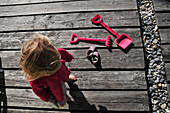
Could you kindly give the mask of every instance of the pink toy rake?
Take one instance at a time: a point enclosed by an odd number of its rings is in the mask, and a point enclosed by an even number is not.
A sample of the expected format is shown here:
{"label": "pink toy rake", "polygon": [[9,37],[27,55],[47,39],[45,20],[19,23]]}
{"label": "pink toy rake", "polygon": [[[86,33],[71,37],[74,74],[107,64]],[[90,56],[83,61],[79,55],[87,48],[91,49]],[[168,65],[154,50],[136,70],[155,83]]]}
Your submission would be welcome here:
{"label": "pink toy rake", "polygon": [[70,42],[71,44],[78,43],[79,40],[84,41],[90,41],[101,42],[105,42],[105,46],[110,47],[111,40],[110,36],[111,37],[109,34],[106,38],[107,39],[100,39],[88,38],[84,38],[80,37],[76,34],[72,33],[70,40]]}
{"label": "pink toy rake", "polygon": [[114,31],[108,26],[103,22],[101,17],[98,13],[96,16],[91,19],[91,22],[95,24],[99,24],[103,26],[104,27],[109,31],[115,36],[118,38],[115,40],[115,42],[116,44],[124,49],[130,45],[133,41],[127,34],[122,34],[120,35]]}

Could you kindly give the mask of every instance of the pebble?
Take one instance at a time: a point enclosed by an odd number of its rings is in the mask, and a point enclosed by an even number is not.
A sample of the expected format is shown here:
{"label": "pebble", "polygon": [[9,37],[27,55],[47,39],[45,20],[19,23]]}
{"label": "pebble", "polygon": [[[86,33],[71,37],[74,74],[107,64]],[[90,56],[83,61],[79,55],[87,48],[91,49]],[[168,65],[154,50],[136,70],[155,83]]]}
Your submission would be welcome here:
{"label": "pebble", "polygon": [[152,78],[154,76],[152,75],[147,75],[148,78]]}
{"label": "pebble", "polygon": [[153,79],[154,80],[158,77],[154,76]]}
{"label": "pebble", "polygon": [[156,113],[160,113],[159,109],[158,111],[157,109]]}
{"label": "pebble", "polygon": [[157,85],[160,87],[162,87],[162,84],[160,83]]}
{"label": "pebble", "polygon": [[162,87],[167,87],[167,84],[162,84]]}
{"label": "pebble", "polygon": [[165,109],[167,105],[166,104],[162,104],[161,107],[163,109]]}
{"label": "pebble", "polygon": [[158,26],[156,24],[154,29],[155,33],[158,29]]}
{"label": "pebble", "polygon": [[153,102],[154,104],[158,104],[158,100],[154,100]]}
{"label": "pebble", "polygon": [[153,42],[154,44],[158,43],[158,39],[154,39]]}
{"label": "pebble", "polygon": [[157,89],[158,88],[157,85],[153,85],[153,88]]}
{"label": "pebble", "polygon": [[160,65],[163,66],[165,65],[165,62],[161,62]]}
{"label": "pebble", "polygon": [[[157,53],[157,51],[152,52],[153,55],[156,55]],[[159,61],[159,60],[158,59],[158,61]]]}
{"label": "pebble", "polygon": [[161,74],[165,75],[165,71],[161,71]]}
{"label": "pebble", "polygon": [[[154,62],[159,62],[161,60],[158,58],[153,59],[156,61]],[[155,52],[157,52],[156,50]]]}
{"label": "pebble", "polygon": [[164,81],[164,79],[160,79],[160,82],[163,83]]}
{"label": "pebble", "polygon": [[164,71],[166,69],[163,67],[162,66],[161,71]]}
{"label": "pebble", "polygon": [[156,67],[157,69],[161,69],[161,65],[157,65]]}
{"label": "pebble", "polygon": [[168,99],[166,97],[162,97],[162,100],[166,101]]}
{"label": "pebble", "polygon": [[153,106],[153,111],[156,111],[157,109],[156,105]]}
{"label": "pebble", "polygon": [[165,108],[166,113],[170,113],[170,110],[166,109]]}
{"label": "pebble", "polygon": [[157,80],[156,78],[155,83],[158,83],[159,82],[159,78],[157,76]]}

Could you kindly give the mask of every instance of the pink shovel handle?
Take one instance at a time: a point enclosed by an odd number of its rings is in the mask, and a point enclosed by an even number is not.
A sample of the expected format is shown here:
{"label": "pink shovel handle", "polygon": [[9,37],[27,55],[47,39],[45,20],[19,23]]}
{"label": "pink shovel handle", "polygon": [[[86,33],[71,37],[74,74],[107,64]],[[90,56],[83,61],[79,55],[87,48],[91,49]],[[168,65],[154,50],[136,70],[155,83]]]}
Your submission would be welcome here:
{"label": "pink shovel handle", "polygon": [[100,15],[98,13],[96,16],[91,19],[91,22],[95,24],[100,24],[104,27],[114,35],[118,38],[120,37],[120,35],[114,31],[108,26],[103,22],[102,23],[102,19]]}
{"label": "pink shovel handle", "polygon": [[118,38],[121,36],[113,30],[103,22],[99,23],[104,27],[115,36]]}
{"label": "pink shovel handle", "polygon": [[100,15],[98,13],[96,16],[91,19],[91,22],[95,24],[100,24],[98,23],[102,22],[102,19]]}

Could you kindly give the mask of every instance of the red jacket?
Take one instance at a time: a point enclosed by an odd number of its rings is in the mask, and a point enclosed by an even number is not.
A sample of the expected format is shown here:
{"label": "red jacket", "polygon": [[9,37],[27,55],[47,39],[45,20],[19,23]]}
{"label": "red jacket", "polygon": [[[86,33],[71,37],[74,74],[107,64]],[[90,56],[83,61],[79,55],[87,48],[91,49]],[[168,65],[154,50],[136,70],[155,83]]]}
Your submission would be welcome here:
{"label": "red jacket", "polygon": [[49,76],[44,76],[32,81],[29,81],[31,87],[34,93],[39,97],[40,97],[41,100],[48,102],[50,98],[50,92],[54,95],[58,102],[61,102],[63,99],[63,92],[62,87],[61,80],[65,82],[67,82],[69,78],[70,73],[70,69],[68,69],[65,65],[65,61],[67,62],[71,62],[74,57],[68,52],[64,49],[58,48],[56,49],[60,52],[61,56],[61,61],[62,63],[60,69],[55,73]]}

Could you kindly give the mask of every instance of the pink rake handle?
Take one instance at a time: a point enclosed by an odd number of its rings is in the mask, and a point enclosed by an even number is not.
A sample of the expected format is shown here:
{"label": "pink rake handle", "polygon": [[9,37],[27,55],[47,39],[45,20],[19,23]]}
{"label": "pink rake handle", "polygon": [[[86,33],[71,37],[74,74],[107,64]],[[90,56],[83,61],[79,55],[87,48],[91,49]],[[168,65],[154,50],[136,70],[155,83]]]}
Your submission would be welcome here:
{"label": "pink rake handle", "polygon": [[96,16],[91,19],[91,22],[95,24],[100,24],[104,27],[114,35],[118,38],[120,37],[120,35],[114,31],[108,26],[103,22],[102,23],[102,19],[100,15],[98,13]]}
{"label": "pink rake handle", "polygon": [[70,40],[70,42],[71,44],[78,43],[79,40],[86,41],[92,41],[101,42],[105,42],[105,44],[108,48],[109,46],[111,37],[110,39],[110,35],[107,36],[106,39],[100,39],[88,38],[84,38],[80,37],[76,34],[72,33]]}

